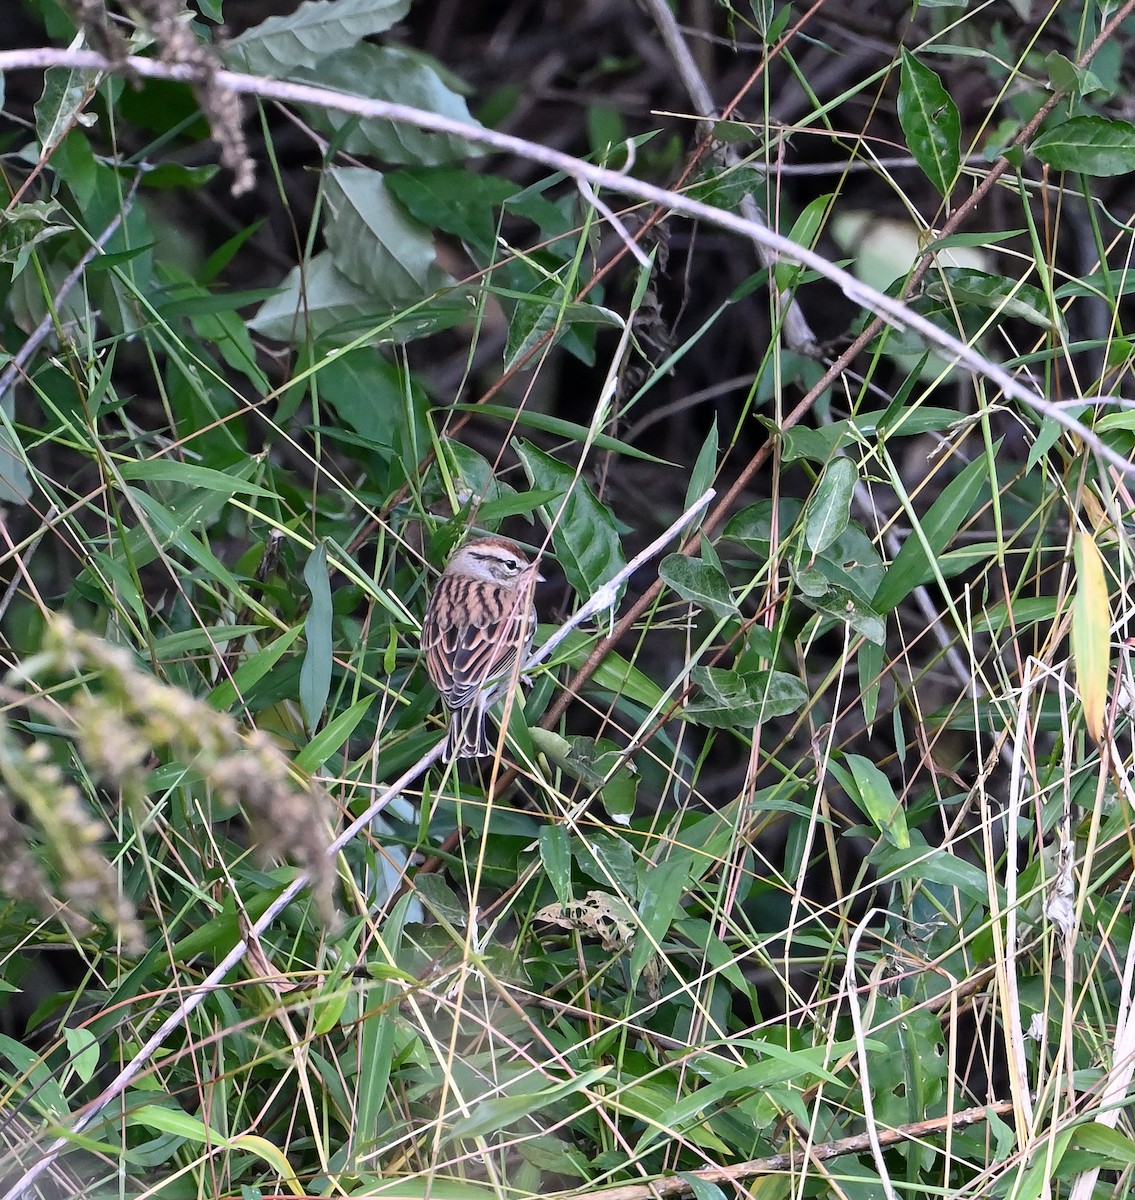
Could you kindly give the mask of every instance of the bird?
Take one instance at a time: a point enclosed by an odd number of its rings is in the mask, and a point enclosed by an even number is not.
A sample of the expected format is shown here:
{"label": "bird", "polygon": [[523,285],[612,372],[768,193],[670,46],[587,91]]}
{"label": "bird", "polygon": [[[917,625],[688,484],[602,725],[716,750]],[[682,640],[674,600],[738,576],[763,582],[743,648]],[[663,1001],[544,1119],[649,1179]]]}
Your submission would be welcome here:
{"label": "bird", "polygon": [[467,541],[452,554],[430,598],[423,624],[421,639],[427,671],[451,716],[442,758],[448,763],[456,758],[484,757],[492,753],[485,729],[485,714],[491,705],[508,692],[517,676],[517,661],[527,657],[537,623],[532,588],[544,579],[519,544],[494,535]]}

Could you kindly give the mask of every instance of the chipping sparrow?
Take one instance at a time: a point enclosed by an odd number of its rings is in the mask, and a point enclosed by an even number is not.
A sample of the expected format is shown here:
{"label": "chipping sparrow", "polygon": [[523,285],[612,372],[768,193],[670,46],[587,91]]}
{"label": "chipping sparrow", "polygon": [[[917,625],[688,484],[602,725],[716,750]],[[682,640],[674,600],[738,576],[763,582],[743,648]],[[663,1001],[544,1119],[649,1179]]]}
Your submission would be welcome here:
{"label": "chipping sparrow", "polygon": [[428,673],[451,714],[443,759],[486,756],[492,752],[484,728],[486,710],[510,689],[518,661],[527,655],[537,623],[532,597],[534,583],[543,579],[518,545],[501,537],[483,537],[466,543],[452,554],[430,600],[421,632]]}

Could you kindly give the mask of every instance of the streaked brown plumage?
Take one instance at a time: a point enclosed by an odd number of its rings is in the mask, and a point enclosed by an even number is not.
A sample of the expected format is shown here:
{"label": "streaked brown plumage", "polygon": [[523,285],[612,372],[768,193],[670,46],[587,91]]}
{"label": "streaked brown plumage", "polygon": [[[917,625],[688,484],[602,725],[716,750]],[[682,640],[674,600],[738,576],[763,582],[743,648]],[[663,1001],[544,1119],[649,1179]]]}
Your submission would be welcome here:
{"label": "streaked brown plumage", "polygon": [[484,756],[492,752],[484,727],[485,711],[510,688],[518,656],[525,658],[535,630],[536,614],[532,599],[533,584],[541,578],[520,547],[504,538],[486,537],[468,542],[453,553],[429,602],[422,630],[422,643],[428,672],[451,714],[444,755],[445,759]]}

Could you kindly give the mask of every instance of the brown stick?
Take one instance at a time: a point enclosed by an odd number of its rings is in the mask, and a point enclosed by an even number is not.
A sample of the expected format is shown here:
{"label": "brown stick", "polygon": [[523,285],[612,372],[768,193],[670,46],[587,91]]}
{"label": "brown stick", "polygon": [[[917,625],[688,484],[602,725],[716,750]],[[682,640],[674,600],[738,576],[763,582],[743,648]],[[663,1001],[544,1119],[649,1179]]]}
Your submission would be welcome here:
{"label": "brown stick", "polygon": [[[696,1170],[665,1178],[595,1190],[589,1188],[585,1194],[593,1200],[656,1200],[660,1197],[679,1197],[693,1195],[693,1188],[687,1180],[690,1176],[700,1181],[717,1184],[730,1183],[761,1176],[800,1170],[808,1162],[819,1162],[846,1155],[867,1152],[871,1147],[871,1135],[861,1134],[814,1146],[808,1150],[782,1153],[725,1167]],[[960,1111],[950,1116],[922,1121],[878,1132],[877,1141],[885,1146],[935,1135],[950,1129],[961,1129],[985,1120],[991,1112],[998,1115],[1013,1112],[1012,1102],[1006,1101]]]}

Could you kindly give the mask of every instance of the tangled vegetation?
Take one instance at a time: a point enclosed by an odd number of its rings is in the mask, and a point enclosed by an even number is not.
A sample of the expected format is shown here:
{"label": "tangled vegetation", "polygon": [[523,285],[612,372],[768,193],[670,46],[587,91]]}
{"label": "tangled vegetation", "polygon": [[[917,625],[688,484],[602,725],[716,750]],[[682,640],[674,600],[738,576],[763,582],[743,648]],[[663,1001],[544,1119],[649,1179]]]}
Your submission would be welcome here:
{"label": "tangled vegetation", "polygon": [[[0,454],[3,716],[0,726],[0,1196],[546,1198],[1127,1196],[1135,1158],[1135,951],[1131,914],[1135,688],[1127,616],[1135,432],[1131,279],[1135,2],[945,4],[562,2],[147,0],[131,6],[24,0],[0,49]],[[469,529],[514,537],[541,558],[536,649],[492,759],[442,763],[443,712],[420,660],[419,627],[437,572]]]}

